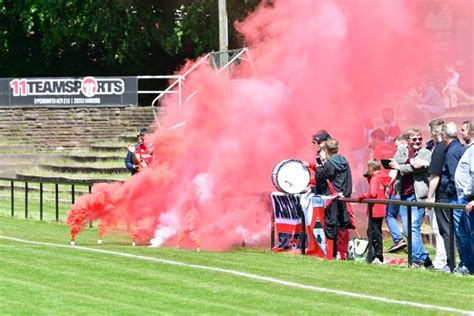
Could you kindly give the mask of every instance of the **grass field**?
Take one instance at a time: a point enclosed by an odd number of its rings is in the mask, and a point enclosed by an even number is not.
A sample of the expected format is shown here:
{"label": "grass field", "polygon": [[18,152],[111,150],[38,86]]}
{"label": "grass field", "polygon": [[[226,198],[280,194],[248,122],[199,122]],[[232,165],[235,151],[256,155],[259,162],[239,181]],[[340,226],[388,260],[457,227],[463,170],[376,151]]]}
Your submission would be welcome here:
{"label": "grass field", "polygon": [[424,270],[385,266],[373,266],[362,263],[319,260],[311,257],[293,256],[286,253],[275,254],[266,249],[237,248],[228,252],[213,252],[166,248],[131,247],[129,238],[117,234],[106,238],[103,245],[96,245],[96,229],[88,229],[76,239],[77,247],[69,246],[69,229],[66,225],[0,216],[0,315],[39,315],[117,314],[121,315],[176,314],[269,314],[390,315],[435,315],[474,314],[474,278]]}

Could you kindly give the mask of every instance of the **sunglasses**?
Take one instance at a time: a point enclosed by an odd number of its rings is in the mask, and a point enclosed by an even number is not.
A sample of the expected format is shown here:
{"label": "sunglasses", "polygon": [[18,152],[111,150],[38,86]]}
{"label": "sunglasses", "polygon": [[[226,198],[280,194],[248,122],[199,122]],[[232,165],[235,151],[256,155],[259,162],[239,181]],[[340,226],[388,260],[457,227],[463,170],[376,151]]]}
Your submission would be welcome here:
{"label": "sunglasses", "polygon": [[421,141],[424,139],[421,137],[414,137],[409,139],[411,139],[411,141]]}

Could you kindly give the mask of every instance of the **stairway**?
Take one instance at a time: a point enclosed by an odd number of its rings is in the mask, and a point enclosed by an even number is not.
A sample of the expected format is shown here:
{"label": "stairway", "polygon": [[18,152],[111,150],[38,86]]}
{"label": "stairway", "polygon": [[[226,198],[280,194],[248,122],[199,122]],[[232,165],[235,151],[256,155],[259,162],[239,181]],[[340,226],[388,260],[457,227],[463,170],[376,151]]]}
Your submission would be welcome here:
{"label": "stairway", "polygon": [[134,133],[141,128],[148,126],[154,122],[154,115],[151,107],[111,107],[107,108],[0,108],[0,140],[6,141],[11,140],[18,144],[28,144],[37,149],[46,149],[50,150],[63,149],[77,149],[86,148],[90,145],[98,142],[118,137],[127,132]]}

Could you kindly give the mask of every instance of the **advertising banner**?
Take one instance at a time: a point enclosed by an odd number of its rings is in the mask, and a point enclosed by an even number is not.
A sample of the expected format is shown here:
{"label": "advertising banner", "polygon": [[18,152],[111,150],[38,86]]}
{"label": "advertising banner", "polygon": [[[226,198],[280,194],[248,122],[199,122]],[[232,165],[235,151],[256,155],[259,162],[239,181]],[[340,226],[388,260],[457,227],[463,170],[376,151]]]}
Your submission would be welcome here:
{"label": "advertising banner", "polygon": [[0,79],[0,106],[30,106],[34,107],[49,106],[68,106],[73,107],[96,106],[122,106],[137,105],[138,99],[138,82],[137,77],[95,77],[90,76],[81,78],[12,78]]}

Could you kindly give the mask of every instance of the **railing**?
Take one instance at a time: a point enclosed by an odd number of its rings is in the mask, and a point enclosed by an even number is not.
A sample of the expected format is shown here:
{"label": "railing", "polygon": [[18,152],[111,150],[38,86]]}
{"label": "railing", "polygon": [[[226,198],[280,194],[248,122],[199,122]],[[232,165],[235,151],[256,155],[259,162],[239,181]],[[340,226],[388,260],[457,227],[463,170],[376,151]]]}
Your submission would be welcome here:
{"label": "railing", "polygon": [[[59,206],[62,201],[64,205],[64,200],[60,201],[60,194],[64,194],[65,190],[60,190],[60,185],[68,187],[66,194],[70,199],[71,205],[75,203],[77,197],[80,192],[76,189],[80,187],[84,188],[82,192],[83,194],[91,192],[93,184],[105,181],[98,180],[93,182],[87,181],[76,180],[59,182],[57,181],[31,180],[25,180],[5,178],[0,178],[0,181],[5,184],[9,183],[9,196],[3,197],[2,198],[10,199],[10,216],[13,217],[16,215],[16,201],[23,198],[24,202],[24,218],[31,218],[30,202],[32,197],[38,198],[38,208],[35,210],[39,212],[39,219],[44,220],[45,193],[51,193],[45,190],[45,184],[51,184],[53,186],[54,198],[53,196],[54,204],[53,208],[54,214],[54,220],[58,222],[63,219],[60,218]],[[34,189],[33,193],[33,188],[29,185],[34,182],[40,186]],[[24,190],[23,197],[18,195],[20,190]],[[14,186],[19,183],[24,185],[22,186]]]}
{"label": "railing", "polygon": [[[412,266],[412,207],[435,208],[450,209],[449,216],[449,262],[450,271],[453,272],[455,267],[455,249],[454,220],[453,209],[464,209],[466,205],[442,203],[415,202],[392,200],[364,199],[360,200],[352,198],[338,198],[344,202],[368,204],[368,218],[369,222],[368,229],[368,248],[370,252],[372,245],[371,222],[373,205],[377,204],[403,206],[407,206],[407,236],[408,264]],[[80,186],[88,188],[86,193],[90,193],[94,183],[105,182],[100,180],[94,181],[87,181],[75,180],[59,182],[57,181],[31,180],[27,180],[4,178],[0,177],[0,181],[10,183],[10,216],[15,217],[15,200],[16,198],[15,191],[19,191],[20,187],[15,187],[15,183],[23,183],[24,195],[24,217],[28,219],[30,214],[29,203],[31,192],[30,182],[39,184],[38,194],[39,202],[39,219],[43,221],[44,209],[44,184],[54,184],[54,218],[56,222],[60,222],[59,209],[59,193],[60,195],[59,185],[68,186],[69,188],[71,204],[74,204],[76,199],[76,187]],[[305,254],[306,226],[304,216],[302,216],[302,229],[301,233],[302,247],[302,253]],[[271,240],[273,245],[274,239],[273,222],[272,224],[272,233]]]}
{"label": "railing", "polygon": [[[407,233],[406,231],[407,239],[408,261],[409,266],[413,266],[412,255],[412,207],[421,207],[426,209],[435,208],[440,208],[449,210],[449,255],[448,253],[450,271],[453,272],[455,267],[455,241],[454,218],[453,209],[465,209],[465,205],[442,203],[418,202],[414,202],[395,200],[364,199],[360,200],[353,198],[340,198],[338,199],[344,202],[368,204],[368,252],[372,247],[372,242],[371,225],[372,213],[374,204],[392,205],[401,206],[407,206]],[[301,239],[302,254],[305,254],[306,226],[304,216],[301,217],[302,222]],[[271,243],[273,248],[274,240],[274,223],[272,223]],[[336,240],[334,244],[334,249],[336,249]]]}
{"label": "railing", "polygon": [[[178,94],[178,106],[181,107],[187,103],[198,91],[194,91],[183,101],[183,89],[186,88],[185,81],[186,77],[201,66],[201,65],[206,64],[210,65],[218,70],[211,79],[214,78],[220,74],[232,64],[242,60],[249,60],[247,47],[242,49],[239,49],[222,52],[211,52],[200,58],[184,73],[180,75],[166,76],[138,76],[138,80],[154,80],[173,79],[174,81],[164,90],[139,90],[137,94],[157,94],[157,96],[152,100],[151,105],[155,118],[156,122],[159,128],[160,126],[158,119],[157,110],[156,110],[158,101],[166,95],[169,94]],[[246,53],[248,58],[242,57]],[[223,56],[227,58],[220,58]]]}

